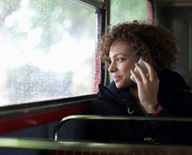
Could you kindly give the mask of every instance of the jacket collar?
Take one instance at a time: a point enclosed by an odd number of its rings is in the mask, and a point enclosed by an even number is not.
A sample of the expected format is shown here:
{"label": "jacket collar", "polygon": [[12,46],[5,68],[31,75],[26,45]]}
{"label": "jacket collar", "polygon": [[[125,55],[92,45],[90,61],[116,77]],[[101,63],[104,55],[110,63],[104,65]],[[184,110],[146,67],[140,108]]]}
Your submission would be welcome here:
{"label": "jacket collar", "polygon": [[113,81],[106,87],[100,84],[99,87],[99,98],[115,99],[118,97],[126,98],[129,97],[130,88],[129,87],[122,89],[118,89],[116,86],[114,81]]}
{"label": "jacket collar", "polygon": [[128,108],[129,108],[130,111],[133,111],[137,113],[138,114],[143,114],[141,110],[138,108],[136,104],[134,104],[134,101],[132,95],[130,93],[130,88],[128,87],[129,88],[120,89],[116,88],[114,81],[113,81],[108,85],[110,86],[106,87],[100,84],[99,87],[99,93],[98,97],[99,99],[103,99],[112,100],[117,102],[123,105]]}

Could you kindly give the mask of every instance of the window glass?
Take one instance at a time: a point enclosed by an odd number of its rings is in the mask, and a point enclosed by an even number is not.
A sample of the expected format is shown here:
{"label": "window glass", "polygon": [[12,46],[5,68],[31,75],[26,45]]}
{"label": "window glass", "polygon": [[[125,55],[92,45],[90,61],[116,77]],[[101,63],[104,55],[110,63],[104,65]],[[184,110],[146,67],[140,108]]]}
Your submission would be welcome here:
{"label": "window glass", "polygon": [[140,21],[144,21],[148,20],[149,15],[148,8],[148,4],[147,0],[111,0],[111,1],[110,22],[111,25],[115,25],[119,23],[126,22],[130,22],[136,20]]}
{"label": "window glass", "polygon": [[78,7],[77,3],[71,4],[69,0],[0,0],[0,84],[0,106],[52,99],[59,98],[76,96],[88,94],[92,94],[94,89],[95,63],[96,27],[96,19],[95,8],[87,6],[83,7],[81,3]]}

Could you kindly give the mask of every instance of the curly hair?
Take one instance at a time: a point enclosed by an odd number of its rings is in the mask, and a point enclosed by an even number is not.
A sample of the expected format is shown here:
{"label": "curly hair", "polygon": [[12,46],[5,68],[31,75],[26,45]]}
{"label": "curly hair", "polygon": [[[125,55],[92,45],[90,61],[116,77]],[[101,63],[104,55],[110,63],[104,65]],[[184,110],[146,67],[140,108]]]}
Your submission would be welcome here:
{"label": "curly hair", "polygon": [[178,44],[176,40],[169,30],[161,26],[145,24],[146,23],[140,23],[136,21],[135,21],[131,23],[124,23],[118,24],[112,28],[112,30],[101,38],[98,48],[101,53],[101,58],[103,62],[109,60],[109,55],[110,49],[113,43],[117,41],[124,41],[131,44],[130,50],[137,55],[146,61],[154,67],[156,71],[161,71],[165,69],[170,69],[176,66],[177,62],[177,55],[179,51]]}

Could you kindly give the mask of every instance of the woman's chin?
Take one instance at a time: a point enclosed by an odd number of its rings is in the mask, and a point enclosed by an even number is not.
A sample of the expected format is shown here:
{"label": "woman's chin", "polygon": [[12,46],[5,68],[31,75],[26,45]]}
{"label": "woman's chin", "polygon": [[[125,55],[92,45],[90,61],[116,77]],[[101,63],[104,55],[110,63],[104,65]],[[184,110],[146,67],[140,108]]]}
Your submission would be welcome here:
{"label": "woman's chin", "polygon": [[132,81],[130,81],[130,82],[125,84],[118,82],[115,83],[116,87],[116,88],[121,89],[129,87],[135,85],[136,83]]}
{"label": "woman's chin", "polygon": [[122,89],[122,84],[118,82],[115,82],[116,88],[121,89]]}

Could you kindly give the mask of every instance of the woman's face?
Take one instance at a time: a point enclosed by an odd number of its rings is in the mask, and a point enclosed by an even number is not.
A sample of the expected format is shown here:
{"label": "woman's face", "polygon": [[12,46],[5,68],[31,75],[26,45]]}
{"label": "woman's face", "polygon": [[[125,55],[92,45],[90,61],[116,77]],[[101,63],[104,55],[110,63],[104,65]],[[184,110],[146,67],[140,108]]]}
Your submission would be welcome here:
{"label": "woman's face", "polygon": [[116,41],[118,42],[114,42],[110,50],[109,57],[111,62],[109,66],[108,71],[112,73],[113,74],[113,78],[117,88],[119,88],[119,89],[128,87],[134,84],[134,82],[130,80],[130,75],[131,75],[130,71],[131,69],[133,70],[135,66],[135,64],[139,59],[139,57],[135,54],[133,54],[130,50],[130,44],[126,42],[120,41]]}

